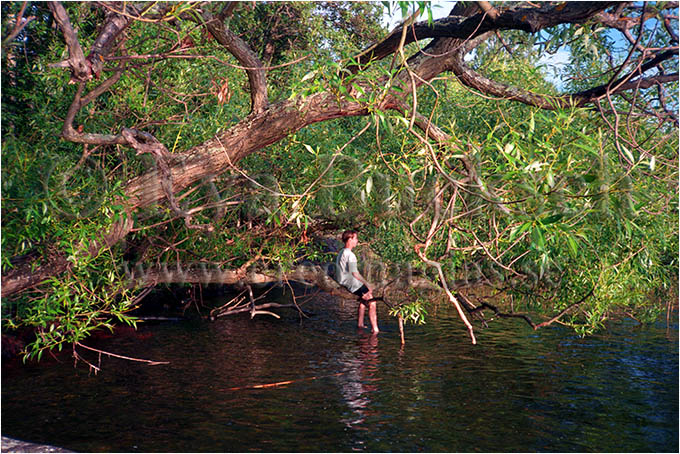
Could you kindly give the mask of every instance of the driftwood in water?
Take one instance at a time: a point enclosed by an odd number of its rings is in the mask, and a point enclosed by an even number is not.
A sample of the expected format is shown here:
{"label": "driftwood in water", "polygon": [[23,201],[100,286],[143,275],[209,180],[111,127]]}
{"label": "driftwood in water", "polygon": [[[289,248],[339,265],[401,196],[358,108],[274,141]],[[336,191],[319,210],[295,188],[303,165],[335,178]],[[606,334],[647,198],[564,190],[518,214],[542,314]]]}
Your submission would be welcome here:
{"label": "driftwood in water", "polygon": [[219,317],[233,315],[250,311],[251,319],[258,315],[269,315],[277,318],[281,318],[278,314],[265,310],[271,308],[295,308],[303,315],[305,315],[297,304],[282,304],[273,302],[257,304],[256,301],[264,297],[268,293],[255,298],[250,285],[246,285],[246,288],[236,296],[223,305],[219,307],[212,309],[209,316],[210,320],[214,320]]}

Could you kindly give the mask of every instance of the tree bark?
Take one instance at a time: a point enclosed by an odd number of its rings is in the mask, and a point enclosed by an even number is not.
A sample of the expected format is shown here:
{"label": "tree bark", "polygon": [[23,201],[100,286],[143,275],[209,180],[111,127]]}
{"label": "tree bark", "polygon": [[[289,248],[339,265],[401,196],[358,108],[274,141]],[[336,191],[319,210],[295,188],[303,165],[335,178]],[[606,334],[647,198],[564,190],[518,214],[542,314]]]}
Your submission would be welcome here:
{"label": "tree bark", "polygon": [[[348,101],[339,102],[334,95],[327,93],[318,93],[303,99],[285,101],[268,106],[264,111],[258,114],[252,114],[228,130],[182,154],[170,167],[174,193],[182,190],[206,177],[218,175],[235,165],[242,159],[250,154],[279,141],[308,125],[337,118],[364,115],[368,113],[367,108],[360,103]],[[156,169],[130,180],[125,191],[130,198],[128,202],[130,210],[147,207],[164,199],[165,195],[160,183],[160,176]]]}
{"label": "tree bark", "polygon": [[[130,286],[138,285],[144,287],[154,286],[159,284],[180,283],[235,285],[264,285],[292,281],[307,285],[314,286],[332,295],[347,299],[357,300],[357,296],[343,287],[330,277],[326,268],[318,265],[300,265],[289,271],[265,270],[223,269],[208,263],[199,262],[192,264],[168,265],[145,267],[141,265],[129,266],[125,264],[123,271]],[[424,277],[416,276],[404,276],[399,278],[402,285],[410,288],[439,289],[433,283]],[[400,284],[393,279],[387,282],[377,283],[374,291],[379,292],[395,283]]]}

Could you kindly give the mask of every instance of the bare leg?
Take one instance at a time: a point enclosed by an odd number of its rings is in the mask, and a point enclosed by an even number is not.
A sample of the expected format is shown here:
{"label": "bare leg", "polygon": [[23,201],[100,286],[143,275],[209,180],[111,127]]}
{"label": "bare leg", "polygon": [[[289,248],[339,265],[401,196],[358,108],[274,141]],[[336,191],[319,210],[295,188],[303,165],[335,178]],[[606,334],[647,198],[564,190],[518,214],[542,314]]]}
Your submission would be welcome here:
{"label": "bare leg", "polygon": [[377,302],[373,301],[369,303],[369,320],[371,324],[373,334],[374,333],[375,334],[379,333],[377,318]]}
{"label": "bare leg", "polygon": [[358,321],[357,326],[360,328],[364,328],[365,303],[360,303],[358,309]]}
{"label": "bare leg", "polygon": [[[372,292],[370,290],[361,297],[365,301],[360,303],[358,309],[358,321],[357,326],[360,328],[364,328],[364,320],[366,305],[369,304],[364,302],[372,298]],[[370,308],[369,310],[369,320],[370,318]]]}

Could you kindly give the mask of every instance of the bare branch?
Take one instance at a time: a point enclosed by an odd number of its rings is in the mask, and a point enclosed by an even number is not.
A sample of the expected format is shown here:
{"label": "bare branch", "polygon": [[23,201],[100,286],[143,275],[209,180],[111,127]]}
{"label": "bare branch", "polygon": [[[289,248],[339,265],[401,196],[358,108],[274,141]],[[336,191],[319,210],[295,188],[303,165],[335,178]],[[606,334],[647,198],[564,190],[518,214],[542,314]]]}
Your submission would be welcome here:
{"label": "bare branch", "polygon": [[162,365],[169,364],[169,362],[163,361],[156,361],[125,356],[90,347],[79,342],[75,342],[74,349],[76,345],[85,349],[109,356],[136,362],[141,362],[145,363],[149,365]]}
{"label": "bare branch", "polygon": [[97,145],[116,144],[124,145],[128,143],[122,135],[90,133],[85,133],[79,132],[74,128],[73,123],[78,112],[85,106],[105,92],[119,80],[122,74],[122,68],[112,76],[82,98],[82,92],[86,82],[80,82],[78,88],[71,105],[64,120],[62,131],[62,137],[67,140],[76,143],[93,144]]}
{"label": "bare branch", "polygon": [[549,320],[536,324],[532,320],[528,315],[519,313],[509,313],[501,312],[498,307],[487,302],[482,302],[479,306],[475,307],[464,295],[457,294],[460,300],[466,302],[465,306],[469,307],[468,311],[472,314],[480,312],[485,309],[491,309],[496,317],[505,318],[522,318],[535,330],[548,326],[556,322],[570,311],[580,305],[593,295],[595,287],[593,287],[589,292],[576,302],[570,305]]}
{"label": "bare branch", "polygon": [[557,321],[563,316],[571,310],[576,307],[583,303],[588,298],[593,295],[595,288],[594,286],[589,292],[578,301],[570,305],[554,317],[544,322],[540,323],[533,328],[538,329],[542,327],[548,326]]}
{"label": "bare branch", "polygon": [[598,86],[572,95],[550,96],[531,92],[527,90],[493,81],[469,68],[464,62],[465,49],[459,49],[456,53],[456,57],[452,59],[452,69],[454,73],[463,84],[488,95],[496,96],[500,98],[517,101],[547,110],[553,110],[557,108],[567,108],[575,106],[584,106],[593,102],[608,93],[613,94],[632,89],[649,88],[659,83],[678,81],[678,74],[664,75],[659,75],[649,78],[630,81],[632,77],[640,76],[646,71],[673,57],[677,57],[677,51],[669,50],[658,55],[648,62],[640,66],[633,71],[615,81]]}

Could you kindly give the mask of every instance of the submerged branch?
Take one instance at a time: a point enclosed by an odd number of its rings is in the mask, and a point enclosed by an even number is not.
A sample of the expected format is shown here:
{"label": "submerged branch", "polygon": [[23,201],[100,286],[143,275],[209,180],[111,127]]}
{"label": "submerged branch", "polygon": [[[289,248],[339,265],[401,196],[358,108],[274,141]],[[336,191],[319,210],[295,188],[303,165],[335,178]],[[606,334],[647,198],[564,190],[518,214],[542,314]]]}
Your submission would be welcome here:
{"label": "submerged branch", "polygon": [[156,361],[125,356],[90,347],[79,342],[74,342],[73,347],[74,357],[82,360],[88,364],[92,369],[94,367],[95,373],[99,371],[100,367],[95,366],[90,363],[77,354],[75,347],[78,346],[91,351],[96,352],[101,356],[102,354],[106,355],[110,357],[114,357],[131,361],[140,362],[145,363],[149,365],[160,365],[171,364],[166,361]]}
{"label": "submerged branch", "polygon": [[501,318],[520,318],[524,320],[535,330],[548,326],[560,320],[567,313],[587,300],[594,293],[595,287],[593,287],[589,292],[576,302],[570,305],[555,316],[548,320],[537,324],[536,325],[527,314],[517,313],[511,313],[501,312],[498,307],[487,302],[483,301],[480,305],[476,307],[463,295],[458,294],[459,299],[465,302],[465,306],[471,314],[479,313],[485,309],[489,309],[493,311],[495,316]]}

